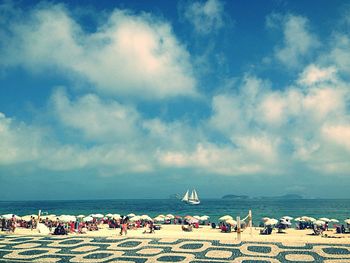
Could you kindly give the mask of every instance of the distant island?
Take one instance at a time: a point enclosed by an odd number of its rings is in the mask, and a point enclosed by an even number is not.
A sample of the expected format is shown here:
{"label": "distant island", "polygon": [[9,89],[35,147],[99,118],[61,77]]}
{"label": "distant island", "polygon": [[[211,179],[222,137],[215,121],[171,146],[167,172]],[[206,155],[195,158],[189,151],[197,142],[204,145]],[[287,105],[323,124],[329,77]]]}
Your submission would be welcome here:
{"label": "distant island", "polygon": [[238,200],[236,199],[240,200],[245,199],[249,199],[249,196],[245,195],[238,195],[228,194],[230,195],[226,195],[221,198],[224,199],[228,199],[233,200],[231,199]]}
{"label": "distant island", "polygon": [[270,196],[272,197],[266,196],[260,197],[260,199],[302,199],[304,198],[300,195],[296,194],[285,194],[287,195],[277,196]]}
{"label": "distant island", "polygon": [[296,194],[288,194],[280,196],[268,196],[254,197],[250,197],[246,195],[238,195],[230,194],[229,195],[225,195],[221,198],[223,199],[236,200],[256,199],[267,199],[271,200],[280,199],[289,199],[287,200],[296,199],[302,199],[304,198],[300,195]]}

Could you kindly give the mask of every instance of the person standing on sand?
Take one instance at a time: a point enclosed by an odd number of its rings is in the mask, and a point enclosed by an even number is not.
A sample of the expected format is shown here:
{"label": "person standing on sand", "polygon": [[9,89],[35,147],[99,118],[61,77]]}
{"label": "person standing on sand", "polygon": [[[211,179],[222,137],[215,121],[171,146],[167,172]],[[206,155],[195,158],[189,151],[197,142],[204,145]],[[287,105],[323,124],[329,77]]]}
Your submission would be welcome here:
{"label": "person standing on sand", "polygon": [[124,235],[123,234],[124,231],[125,235],[127,235],[128,219],[128,217],[124,216],[126,217],[122,217],[121,220],[120,226],[121,232],[120,230],[120,235]]}

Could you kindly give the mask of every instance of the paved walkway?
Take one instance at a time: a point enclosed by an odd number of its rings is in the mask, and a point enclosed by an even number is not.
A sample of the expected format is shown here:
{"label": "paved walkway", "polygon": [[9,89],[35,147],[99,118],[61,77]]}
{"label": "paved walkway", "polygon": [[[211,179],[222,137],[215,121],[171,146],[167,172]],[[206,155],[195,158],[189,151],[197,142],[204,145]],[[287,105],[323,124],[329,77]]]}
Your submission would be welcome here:
{"label": "paved walkway", "polygon": [[287,246],[282,243],[264,243],[246,242],[238,243],[234,241],[209,241],[197,240],[146,238],[110,238],[82,237],[34,236],[0,235],[0,262],[68,262],[74,263],[79,262],[117,262],[122,263],[177,262],[206,263],[242,262],[247,263],[258,262],[262,263],[269,262],[344,262],[350,262],[350,245],[300,244],[291,244]]}

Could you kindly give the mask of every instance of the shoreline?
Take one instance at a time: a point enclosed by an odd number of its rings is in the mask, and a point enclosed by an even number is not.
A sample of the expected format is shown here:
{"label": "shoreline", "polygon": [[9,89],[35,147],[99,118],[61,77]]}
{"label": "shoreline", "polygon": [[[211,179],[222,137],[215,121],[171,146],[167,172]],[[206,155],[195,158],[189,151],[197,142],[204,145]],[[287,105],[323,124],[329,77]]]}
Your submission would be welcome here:
{"label": "shoreline", "polygon": [[109,229],[108,226],[100,225],[100,229],[96,231],[90,231],[84,234],[72,233],[63,236],[48,234],[42,234],[36,229],[33,230],[21,228],[17,228],[14,233],[10,232],[0,232],[1,236],[11,235],[18,236],[46,236],[58,238],[81,238],[79,237],[86,238],[106,237],[111,239],[138,238],[175,239],[208,240],[231,241],[235,243],[244,242],[267,242],[287,244],[350,244],[350,234],[336,234],[334,228],[323,233],[329,237],[312,235],[313,230],[309,229],[304,230],[286,229],[285,233],[277,233],[277,230],[274,230],[271,235],[261,235],[260,232],[261,228],[257,227],[247,228],[241,233],[240,241],[237,238],[237,232],[223,233],[218,229],[213,229],[209,226],[203,226],[190,232],[181,231],[181,225],[162,225],[162,228],[154,233],[143,233],[144,228],[128,230],[127,235],[119,236],[119,229]]}

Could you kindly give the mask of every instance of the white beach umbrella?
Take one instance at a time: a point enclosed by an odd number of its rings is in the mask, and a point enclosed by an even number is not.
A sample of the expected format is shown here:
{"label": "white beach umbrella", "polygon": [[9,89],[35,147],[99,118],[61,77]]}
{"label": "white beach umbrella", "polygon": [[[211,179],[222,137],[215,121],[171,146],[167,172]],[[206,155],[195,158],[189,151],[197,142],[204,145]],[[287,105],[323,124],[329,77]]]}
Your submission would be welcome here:
{"label": "white beach umbrella", "polygon": [[89,222],[93,221],[93,217],[89,216],[85,217],[83,219],[84,222]]}
{"label": "white beach umbrella", "polygon": [[27,222],[31,220],[33,216],[35,217],[33,218],[37,218],[37,215],[24,215],[26,216],[21,217],[22,220],[27,221]]}
{"label": "white beach umbrella", "polygon": [[74,221],[70,215],[63,215],[59,216],[59,221],[66,222]]}
{"label": "white beach umbrella", "polygon": [[339,223],[339,220],[335,219],[330,219],[330,221],[328,222]]}
{"label": "white beach umbrella", "polygon": [[350,224],[350,219],[347,219],[343,221],[347,224]]}
{"label": "white beach umbrella", "polygon": [[317,220],[315,218],[307,216],[303,216],[300,218],[304,221],[309,222],[314,222]]}
{"label": "white beach umbrella", "polygon": [[281,221],[280,222],[281,224],[290,226],[291,224],[292,223],[288,220],[283,218],[279,220]]}
{"label": "white beach umbrella", "polygon": [[119,214],[113,214],[113,218],[116,219],[120,219],[121,217],[121,215]]}
{"label": "white beach umbrella", "polygon": [[86,216],[84,215],[80,214],[82,215],[78,215],[77,218],[84,218]]}
{"label": "white beach umbrella", "polygon": [[167,214],[166,217],[166,218],[173,219],[175,218],[175,216],[171,214]]}
{"label": "white beach umbrella", "polygon": [[201,222],[202,221],[205,221],[209,219],[210,217],[206,215],[204,215],[200,217]]}
{"label": "white beach umbrella", "polygon": [[153,221],[152,218],[147,215],[143,215],[140,217],[142,220]]}
{"label": "white beach umbrella", "polygon": [[165,218],[166,216],[162,214],[161,214],[156,217]]}
{"label": "white beach umbrella", "polygon": [[327,222],[330,222],[330,219],[323,217],[321,218],[319,218],[319,220]]}
{"label": "white beach umbrella", "polygon": [[232,226],[238,225],[237,224],[237,222],[236,221],[232,219],[229,219],[225,221],[225,223],[230,224]]}
{"label": "white beach umbrella", "polygon": [[135,216],[131,218],[130,217],[130,221],[134,222],[140,220],[141,219],[140,216]]}
{"label": "white beach umbrella", "polygon": [[261,222],[265,222],[269,220],[271,218],[267,217],[263,217],[261,220],[263,221]]}
{"label": "white beach umbrella", "polygon": [[113,214],[109,213],[105,215],[107,216],[106,217],[110,218],[113,217]]}
{"label": "white beach umbrella", "polygon": [[201,217],[198,215],[194,215],[196,216],[192,216],[195,218],[199,220],[200,220]]}
{"label": "white beach umbrella", "polygon": [[281,217],[288,220],[292,220],[293,218],[294,217],[286,216]]}
{"label": "white beach umbrella", "polygon": [[154,221],[158,222],[162,222],[166,219],[164,217],[160,217],[158,216],[154,218]]}
{"label": "white beach umbrella", "polygon": [[137,216],[133,213],[131,213],[126,216],[130,218]]}
{"label": "white beach umbrella", "polygon": [[199,220],[193,217],[187,221],[189,222],[187,223],[194,224],[199,222]]}
{"label": "white beach umbrella", "polygon": [[92,214],[91,216],[95,218],[103,218],[104,216],[105,215],[98,213],[100,214]]}
{"label": "white beach umbrella", "polygon": [[55,221],[57,218],[57,216],[53,214],[51,214],[44,217],[47,218],[52,221]]}
{"label": "white beach umbrella", "polygon": [[326,222],[322,220],[318,220],[314,221],[314,224],[318,226],[319,226],[325,225]]}
{"label": "white beach umbrella", "polygon": [[264,223],[266,225],[276,225],[278,222],[278,220],[273,218],[271,218]]}
{"label": "white beach umbrella", "polygon": [[297,222],[305,221],[300,217],[298,217],[293,220]]}
{"label": "white beach umbrella", "polygon": [[233,217],[229,215],[226,215],[219,218],[220,221],[225,221],[231,219],[233,219]]}
{"label": "white beach umbrella", "polygon": [[[1,216],[3,217],[1,218],[7,219],[7,220],[12,218],[14,214],[6,214]],[[15,217],[17,217],[16,214]]]}

